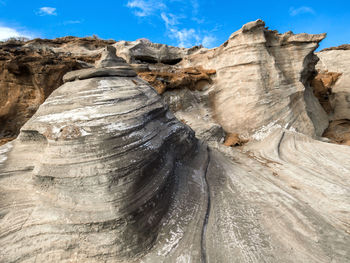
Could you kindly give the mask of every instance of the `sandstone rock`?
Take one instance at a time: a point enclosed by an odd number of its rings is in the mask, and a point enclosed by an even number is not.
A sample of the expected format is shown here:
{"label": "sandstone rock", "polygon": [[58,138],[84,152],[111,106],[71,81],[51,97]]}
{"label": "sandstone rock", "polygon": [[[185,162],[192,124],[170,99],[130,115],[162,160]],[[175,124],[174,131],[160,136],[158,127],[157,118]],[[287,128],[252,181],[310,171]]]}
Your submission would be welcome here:
{"label": "sandstone rock", "polygon": [[307,80],[312,78],[317,58],[312,52],[317,48],[319,42],[324,38],[325,34],[315,35],[301,34],[295,35],[290,32],[279,34],[275,31],[266,30],[262,21],[258,20],[245,25],[240,30],[232,34],[226,42],[218,48],[187,56],[181,63],[184,67],[200,65],[205,68],[216,70],[216,76],[213,83],[212,94],[212,105],[217,123],[221,125],[227,133],[237,133],[249,138],[257,138],[261,130],[274,126],[285,127],[289,129],[294,129],[310,136],[320,136],[328,125],[328,117],[313,94]]}
{"label": "sandstone rock", "polygon": [[[151,56],[150,60],[170,64],[174,64],[180,61],[185,54],[196,52],[197,48],[187,49],[172,47],[166,45],[150,43],[149,41],[141,40],[134,42],[128,42],[122,41],[117,43],[113,40],[103,40],[96,38],[89,37],[85,38],[66,37],[51,40],[45,39],[36,39],[25,42],[19,41],[11,41],[0,43],[0,138],[14,138],[18,135],[19,130],[51,93],[54,90],[62,84],[62,78],[68,71],[84,68],[91,68],[97,59],[99,59],[103,50],[106,46],[114,44],[118,49],[117,53],[122,55],[130,61],[145,62],[140,58]],[[98,71],[93,70],[96,77],[113,74],[111,70],[102,69]],[[82,74],[89,76],[89,71],[82,71],[78,77],[76,72],[73,77],[69,75],[65,77],[72,80],[77,77],[81,79],[86,78]],[[136,71],[149,71],[148,64],[140,64],[133,67],[139,69]],[[100,67],[109,66],[107,60],[103,59],[107,65],[100,65]],[[119,71],[129,75],[134,73],[123,71]],[[119,62],[124,62],[119,57]]]}
{"label": "sandstone rock", "polygon": [[215,75],[215,70],[206,70],[200,67],[194,68],[186,68],[182,69],[172,68],[167,68],[170,70],[164,70],[163,66],[161,71],[154,70],[147,72],[140,72],[139,76],[146,81],[155,88],[158,93],[162,94],[168,89],[172,89],[187,88],[191,90],[201,90],[205,84],[211,83],[211,75]]}
{"label": "sandstone rock", "polygon": [[321,79],[322,83],[328,90],[328,96],[329,118],[331,122],[327,130],[324,135],[328,137],[332,140],[339,143],[346,143],[350,135],[350,113],[350,71],[349,67],[350,59],[350,50],[341,48],[337,49],[333,49],[327,50],[317,53],[317,55],[320,59],[316,67],[319,72],[319,75],[315,77]]}
{"label": "sandstone rock", "polygon": [[[121,70],[125,70],[126,64],[118,68],[112,62],[113,68],[107,68],[118,72],[112,76],[94,77],[68,82],[53,92],[31,119],[22,128],[18,139],[0,148],[1,159],[0,168],[0,248],[0,259],[4,262],[29,261],[69,262],[73,261],[96,262],[106,261],[113,262],[122,260],[131,261],[148,251],[154,244],[160,231],[169,232],[163,225],[168,210],[174,200],[178,183],[184,180],[190,184],[201,183],[201,173],[192,179],[183,177],[195,172],[182,160],[198,149],[192,130],[175,119],[173,115],[167,111],[157,93],[147,84],[135,76],[118,75]],[[102,55],[110,61],[102,61],[99,65],[111,64],[110,55]],[[200,186],[184,186],[184,190],[193,191]],[[206,162],[202,160],[196,166],[200,171]],[[181,165],[181,169],[187,169],[183,176],[177,169]],[[197,189],[191,201],[201,192]],[[108,48],[106,52],[115,50]]]}
{"label": "sandstone rock", "polygon": [[[262,21],[255,21],[245,25],[220,47],[212,50],[200,49],[176,49],[144,40],[115,45],[127,61],[143,65],[129,65],[115,55],[115,49],[111,47],[83,45],[43,43],[37,50],[58,51],[71,56],[83,55],[85,62],[82,69],[68,73],[64,78],[66,82],[49,96],[30,120],[23,126],[17,139],[0,147],[0,262],[195,262],[350,262],[350,256],[350,214],[349,147],[314,140],[328,125],[328,118],[309,85],[315,74],[314,67],[317,59],[312,52],[324,35],[293,34],[289,32],[282,34],[267,30]],[[316,95],[335,88],[348,73],[326,66],[328,72],[343,73],[336,81],[337,74],[327,75],[319,79],[320,89],[315,90]],[[145,81],[137,77],[134,68],[139,73],[153,74],[158,78],[164,73],[169,82],[161,96]],[[325,133],[335,131],[329,128],[334,124],[338,127],[336,136],[344,136],[344,144],[348,143],[346,137],[347,123],[334,118]],[[342,103],[340,108],[330,103],[333,111],[340,115],[346,112]],[[228,147],[222,144],[226,135],[226,145],[239,144],[249,138],[243,147]],[[14,72],[21,72],[14,62],[8,68]],[[160,64],[167,56],[172,59],[170,65]],[[197,82],[197,77],[206,74],[210,77]],[[102,60],[91,66],[100,55]],[[178,77],[168,73],[184,74]],[[179,57],[184,60],[177,64]],[[146,57],[139,57],[144,52]]]}
{"label": "sandstone rock", "polygon": [[37,109],[51,93],[55,89],[62,84],[62,78],[65,73],[72,70],[82,68],[81,63],[75,58],[44,51],[37,51],[21,47],[15,47],[1,46],[0,51],[0,138],[4,137],[9,138],[17,136],[19,130],[28,119],[34,114]]}
{"label": "sandstone rock", "polygon": [[311,81],[311,85],[313,89],[314,94],[319,101],[322,107],[323,107],[327,114],[331,114],[333,110],[330,101],[330,97],[332,93],[332,88],[338,79],[341,75],[341,73],[331,72],[326,72],[318,72],[314,79]]}
{"label": "sandstone rock", "polygon": [[326,48],[322,50],[321,51],[321,52],[325,51],[338,50],[350,50],[350,44],[345,44],[335,47]]}
{"label": "sandstone rock", "polygon": [[153,43],[148,40],[140,39],[132,42],[124,41],[120,41],[115,44],[117,51],[117,55],[125,59],[129,63],[147,63],[151,64],[160,63],[172,65],[179,63],[183,57],[189,54],[197,52],[202,47],[194,47],[190,49],[174,47],[162,44]]}
{"label": "sandstone rock", "polygon": [[236,133],[226,134],[224,145],[227,146],[241,146],[246,143],[249,141],[245,139],[243,139],[239,136],[240,135]]}

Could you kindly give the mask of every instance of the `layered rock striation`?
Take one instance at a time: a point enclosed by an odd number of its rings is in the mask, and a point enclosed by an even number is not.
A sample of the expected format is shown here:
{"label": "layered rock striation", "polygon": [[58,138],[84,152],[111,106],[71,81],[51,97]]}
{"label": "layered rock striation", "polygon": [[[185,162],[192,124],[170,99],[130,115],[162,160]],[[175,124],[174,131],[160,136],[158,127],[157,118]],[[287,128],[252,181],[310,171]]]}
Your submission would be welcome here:
{"label": "layered rock striation", "polygon": [[[63,75],[64,83],[51,94],[22,128],[17,139],[0,147],[0,262],[228,262],[350,262],[350,182],[349,147],[330,143],[320,136],[339,120],[347,121],[346,86],[346,63],[337,66],[333,54],[324,56],[317,65],[319,73],[314,79],[317,59],[313,52],[325,35],[281,34],[267,29],[261,19],[247,24],[231,35],[229,40],[216,49],[179,49],[144,41],[109,43],[117,46],[95,47],[87,40],[77,41],[78,45],[62,39],[57,45],[45,40],[37,48],[84,57],[86,62],[78,61],[79,69]],[[344,52],[338,49],[323,52]],[[130,64],[116,54],[124,57]]]}
{"label": "layered rock striation", "polygon": [[[168,211],[179,176],[176,172],[176,168],[184,158],[195,151],[197,146],[192,130],[178,121],[165,107],[157,93],[146,83],[137,77],[135,72],[124,62],[115,58],[115,48],[109,47],[103,61],[98,64],[96,69],[89,69],[71,72],[70,75],[85,76],[76,80],[66,78],[67,82],[54,92],[50,96],[31,119],[22,128],[18,139],[1,147],[0,180],[0,191],[1,195],[0,208],[0,232],[1,262],[37,261],[62,262],[82,261],[87,262],[115,261],[132,258],[147,251],[154,243],[163,218]],[[92,71],[99,72],[98,76]]]}
{"label": "layered rock striation", "polygon": [[[142,40],[131,42],[107,40],[101,40],[97,38],[86,38],[64,37],[51,40],[45,39],[36,39],[25,42],[13,40],[6,42],[0,44],[0,141],[7,141],[15,138],[18,134],[20,129],[24,124],[31,117],[50,94],[63,83],[63,77],[67,72],[84,68],[93,68],[93,64],[100,58],[103,48],[109,45],[115,45],[118,49],[117,54],[119,54],[130,62],[135,63],[136,70],[143,68],[149,71],[148,65],[159,62],[173,64],[181,61],[183,56],[197,50],[192,51],[160,44],[155,44],[148,41]],[[149,59],[142,59],[142,54]]]}
{"label": "layered rock striation", "polygon": [[324,38],[325,34],[315,35],[301,34],[295,35],[290,32],[282,34],[266,29],[263,21],[259,20],[244,25],[241,29],[230,36],[229,40],[217,48],[188,56],[181,63],[185,66],[195,66],[200,65],[206,68],[217,70],[211,93],[211,105],[215,120],[220,124],[227,133],[237,133],[251,139],[257,139],[263,130],[267,130],[277,126],[295,130],[311,136],[321,136],[323,132],[328,126],[328,117],[313,94],[308,82],[315,73],[315,65],[318,59],[312,52],[318,47],[318,43]]}
{"label": "layered rock striation", "polygon": [[326,108],[330,121],[330,125],[323,135],[338,143],[350,145],[350,75],[349,67],[350,55],[350,51],[345,45],[338,48],[326,49],[316,54],[320,59],[316,67],[318,71],[318,74],[313,83],[315,91],[322,90],[322,98],[326,103]]}

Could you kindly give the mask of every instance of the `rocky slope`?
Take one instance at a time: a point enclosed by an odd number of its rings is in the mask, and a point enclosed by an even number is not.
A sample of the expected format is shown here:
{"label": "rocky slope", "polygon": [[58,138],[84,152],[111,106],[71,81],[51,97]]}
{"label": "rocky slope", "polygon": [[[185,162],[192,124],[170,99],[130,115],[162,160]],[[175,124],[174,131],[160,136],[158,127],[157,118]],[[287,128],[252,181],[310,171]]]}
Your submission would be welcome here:
{"label": "rocky slope", "polygon": [[[325,35],[281,34],[267,29],[261,20],[245,25],[220,47],[210,50],[201,48],[185,49],[175,48],[144,41],[108,43],[96,47],[67,43],[35,45],[38,50],[45,49],[77,59],[78,69],[65,74],[63,85],[53,91],[28,122],[23,126],[17,139],[0,147],[0,262],[308,262],[350,262],[350,179],[349,146],[326,143],[322,137],[330,118],[347,112],[343,94],[339,92],[340,108],[331,100],[320,100],[322,96],[333,90],[347,72],[333,69],[319,75],[313,82],[314,90],[309,86],[316,74],[315,67],[318,59],[313,52]],[[154,89],[140,76],[154,85]],[[92,62],[100,58],[93,67]]]}

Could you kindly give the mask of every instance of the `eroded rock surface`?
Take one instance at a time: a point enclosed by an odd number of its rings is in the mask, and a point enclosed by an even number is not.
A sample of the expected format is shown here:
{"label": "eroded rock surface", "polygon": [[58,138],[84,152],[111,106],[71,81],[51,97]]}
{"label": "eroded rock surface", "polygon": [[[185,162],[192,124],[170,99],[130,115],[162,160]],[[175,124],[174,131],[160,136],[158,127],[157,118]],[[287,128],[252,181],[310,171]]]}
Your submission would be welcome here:
{"label": "eroded rock surface", "polygon": [[[0,42],[0,146],[2,141],[7,141],[14,138],[18,135],[20,129],[24,124],[31,117],[50,94],[63,83],[62,79],[65,74],[70,71],[79,69],[92,67],[96,60],[100,58],[103,48],[109,45],[115,45],[118,49],[117,53],[120,54],[130,61],[140,63],[136,67],[146,67],[148,70],[148,63],[154,63],[147,60],[141,60],[140,54],[143,54],[151,60],[158,61],[163,63],[174,64],[180,61],[184,55],[195,52],[198,48],[190,49],[176,48],[160,44],[156,44],[143,40],[131,42],[108,40],[102,40],[95,38],[86,38],[65,37],[51,40],[43,39],[36,39],[25,42],[19,41]],[[97,76],[102,73],[95,72]]]}
{"label": "eroded rock surface", "polygon": [[[313,52],[324,35],[282,34],[266,29],[263,22],[259,20],[245,25],[220,47],[211,50],[201,49],[186,50],[154,45],[144,40],[123,44],[118,51],[112,47],[93,49],[68,46],[74,54],[94,54],[102,59],[92,66],[93,60],[81,64],[82,69],[67,73],[63,78],[65,83],[53,92],[29,121],[23,126],[17,139],[0,147],[0,262],[222,262],[350,262],[350,177],[350,147],[317,140],[328,126],[330,115],[341,116],[346,113],[344,100],[338,106],[329,101],[330,112],[316,98],[335,88],[347,73],[336,68],[324,67],[325,76],[318,75],[320,88],[313,91],[309,85],[315,74],[316,58]],[[187,66],[197,70],[216,72],[202,82],[181,85],[166,89],[161,96],[145,81],[138,77],[136,72],[147,72],[159,78],[162,70],[173,72],[186,71]],[[165,64],[164,55],[183,60]],[[119,52],[129,61],[131,66],[115,54]],[[145,50],[149,62],[143,57],[136,57]],[[169,77],[169,82],[175,84],[174,78]]]}
{"label": "eroded rock surface", "polygon": [[112,44],[116,41],[107,41],[89,38],[65,37],[53,40],[37,39],[26,42],[14,41],[5,42],[0,44],[0,138],[5,138],[2,140],[8,140],[17,136],[20,129],[24,124],[31,117],[50,94],[63,83],[62,78],[67,72],[87,67],[98,59],[101,51],[95,52],[108,44]]}
{"label": "eroded rock surface", "polygon": [[317,69],[319,72],[313,86],[317,88],[322,85],[317,85],[317,80],[320,79],[324,87],[327,88],[327,93],[324,97],[326,102],[326,107],[330,121],[330,125],[323,135],[335,142],[350,145],[350,67],[350,51],[345,45],[338,48],[326,49],[316,54],[321,59],[317,64]]}
{"label": "eroded rock surface", "polygon": [[[184,170],[186,166],[182,160],[199,149],[192,130],[180,122],[168,111],[155,91],[143,81],[137,78],[135,71],[133,76],[115,75],[102,78],[94,77],[67,82],[58,89],[49,97],[32,118],[22,129],[18,139],[3,146],[0,167],[1,192],[0,211],[1,217],[0,232],[1,262],[31,261],[68,262],[77,261],[92,262],[130,260],[148,251],[154,243],[162,226],[163,219],[173,201],[179,180],[192,181],[200,180],[203,173],[195,174],[193,179],[187,178],[181,179],[181,173],[177,172],[178,166]],[[104,69],[129,72],[128,64],[117,62]],[[206,164],[203,160],[197,164],[198,169]],[[191,172],[189,167],[186,175]]]}
{"label": "eroded rock surface", "polygon": [[311,89],[308,85],[308,79],[314,75],[314,68],[317,58],[313,53],[319,43],[325,36],[324,34],[316,35],[301,34],[295,35],[290,32],[282,34],[266,29],[263,21],[257,20],[246,25],[240,30],[232,34],[227,42],[215,49],[188,56],[182,63],[186,65],[201,65],[205,68],[216,69],[216,74],[212,94],[212,100],[216,121],[229,133],[237,133],[247,137],[256,137],[262,127],[268,129],[273,126],[278,126],[296,130],[310,136],[321,135],[328,125],[328,117],[313,94]]}

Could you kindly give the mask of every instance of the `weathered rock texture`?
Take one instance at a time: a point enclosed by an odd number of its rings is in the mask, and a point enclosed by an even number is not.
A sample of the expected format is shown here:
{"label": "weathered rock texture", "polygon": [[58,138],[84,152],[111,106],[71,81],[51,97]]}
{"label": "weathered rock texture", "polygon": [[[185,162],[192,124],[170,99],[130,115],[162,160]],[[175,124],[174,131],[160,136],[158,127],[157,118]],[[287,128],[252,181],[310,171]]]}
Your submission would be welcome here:
{"label": "weathered rock texture", "polygon": [[[76,261],[92,262],[129,260],[148,250],[154,243],[163,218],[170,206],[179,175],[176,170],[181,161],[196,149],[196,143],[193,132],[167,111],[157,93],[143,81],[137,78],[135,71],[132,77],[127,64],[121,65],[117,60],[115,65],[108,64],[104,70],[116,70],[116,75],[104,77],[93,77],[66,83],[53,93],[40,108],[33,118],[24,125],[18,138],[13,144],[7,144],[1,149],[2,154],[13,147],[9,154],[2,158],[1,169],[0,234],[1,262],[31,261],[68,262]],[[123,70],[130,76],[117,75]]]}
{"label": "weathered rock texture", "polygon": [[[315,140],[328,126],[328,116],[316,98],[309,84],[314,76],[317,59],[312,52],[324,35],[295,35],[288,33],[282,35],[266,29],[263,22],[259,20],[245,25],[220,47],[212,50],[201,49],[187,50],[160,46],[141,40],[131,43],[130,50],[107,47],[95,65],[81,63],[81,67],[89,67],[67,73],[63,78],[65,83],[53,92],[29,121],[23,126],[17,139],[0,147],[0,262],[220,262],[350,262],[350,164],[347,160],[350,155],[350,147]],[[157,76],[166,69],[184,73],[187,67],[193,67],[197,70],[215,72],[197,88],[186,84],[167,89],[161,96],[145,81],[138,77],[133,69]],[[323,85],[315,94],[323,94],[325,88],[333,90],[347,73],[327,67],[328,73],[320,79]],[[174,58],[177,49],[183,60],[175,65],[164,64],[164,53]],[[101,50],[91,50],[69,46],[72,53],[100,55]],[[149,63],[139,57],[140,49],[156,60]],[[331,110],[342,116],[345,106],[338,108],[329,99]],[[114,55],[122,52],[132,66]],[[180,52],[195,52],[185,56]]]}
{"label": "weathered rock texture", "polygon": [[63,83],[62,78],[64,74],[70,71],[86,67],[86,63],[92,63],[99,57],[99,53],[88,52],[97,48],[101,48],[111,42],[101,40],[82,38],[65,37],[53,40],[44,40],[38,39],[29,41],[25,43],[20,41],[10,41],[0,45],[0,138],[12,138],[17,136],[19,130],[51,93]]}
{"label": "weathered rock texture", "polygon": [[338,48],[326,49],[316,54],[320,59],[317,65],[318,74],[313,82],[313,86],[317,93],[320,89],[325,103],[323,104],[329,116],[330,124],[324,135],[335,142],[350,145],[350,50],[345,47],[346,45]]}
{"label": "weathered rock texture", "polygon": [[318,59],[313,53],[320,41],[324,38],[325,34],[315,35],[301,34],[295,35],[290,32],[282,34],[266,29],[263,21],[258,20],[242,26],[242,29],[232,34],[227,42],[215,49],[204,51],[188,56],[181,63],[185,66],[203,66],[204,68],[217,70],[211,96],[212,106],[216,121],[229,133],[237,133],[247,137],[258,138],[262,128],[269,129],[273,126],[277,126],[295,130],[311,136],[320,136],[328,126],[328,117],[313,94],[308,82],[315,73],[314,67]]}
{"label": "weathered rock texture", "polygon": [[169,46],[162,44],[153,43],[146,39],[140,39],[132,42],[124,41],[120,41],[115,44],[117,51],[117,55],[125,59],[129,63],[142,63],[153,64],[160,63],[170,65],[174,65],[180,62],[184,56],[197,52],[202,47],[198,46],[189,49],[185,48],[181,48]]}
{"label": "weathered rock texture", "polygon": [[[166,65],[172,65],[181,61],[183,56],[197,52],[201,47],[195,47],[191,49],[187,49],[152,43],[143,39],[132,42],[107,40],[102,40],[95,38],[64,37],[52,40],[42,39],[37,39],[26,42],[18,41],[11,41],[0,44],[0,143],[14,138],[18,135],[19,130],[51,93],[63,83],[62,78],[67,72],[78,69],[92,67],[94,62],[99,58],[104,47],[111,45],[117,47],[117,54],[129,61],[138,72],[142,71],[144,78],[150,78],[150,82],[161,89],[182,87],[188,84],[195,86],[201,80],[209,80],[208,74],[213,74],[202,69],[191,69],[183,70],[178,68],[174,69]],[[159,83],[159,74],[165,74],[164,79],[168,82]],[[94,70],[96,76],[102,73]],[[158,76],[152,79],[151,74]],[[165,69],[167,73],[159,73]]]}
{"label": "weathered rock texture", "polygon": [[215,75],[215,70],[206,70],[200,67],[195,68],[186,68],[182,69],[176,68],[166,68],[169,70],[164,70],[164,67],[159,71],[154,70],[146,72],[140,72],[139,76],[153,86],[159,94],[163,94],[167,89],[184,89],[182,88],[193,90],[202,90],[205,85],[211,83],[211,75]]}

